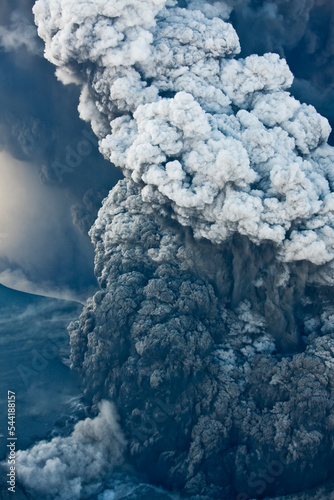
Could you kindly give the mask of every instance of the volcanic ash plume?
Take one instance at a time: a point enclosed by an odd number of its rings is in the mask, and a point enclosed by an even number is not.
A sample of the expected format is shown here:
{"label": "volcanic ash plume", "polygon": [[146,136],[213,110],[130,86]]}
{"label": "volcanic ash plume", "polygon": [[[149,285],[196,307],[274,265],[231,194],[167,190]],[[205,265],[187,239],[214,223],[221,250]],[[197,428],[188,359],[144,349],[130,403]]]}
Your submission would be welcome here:
{"label": "volcanic ash plume", "polygon": [[162,212],[168,212],[183,225],[190,226],[196,238],[206,238],[215,243],[223,243],[235,233],[247,236],[252,242],[273,241],[284,261],[308,260],[316,264],[323,264],[333,259],[332,202],[327,157],[333,154],[326,144],[330,130],[327,120],[318,115],[313,107],[301,104],[283,90],[291,85],[293,78],[285,62],[275,54],[254,55],[238,60],[232,57],[240,51],[237,35],[231,25],[216,17],[209,19],[200,11],[174,7],[164,7],[164,2],[87,2],[83,4],[67,1],[49,2],[39,0],[34,9],[40,36],[46,41],[46,56],[59,67],[58,76],[68,81],[71,74],[76,82],[79,76],[83,83],[80,111],[83,118],[91,121],[94,130],[100,138],[101,151],[129,177],[142,186],[142,198]]}
{"label": "volcanic ash plume", "polygon": [[117,421],[115,409],[108,401],[102,401],[100,405],[100,412],[95,419],[88,418],[77,423],[71,435],[67,437],[54,437],[51,442],[42,441],[27,451],[19,451],[17,455],[19,478],[27,487],[32,489],[37,494],[39,498],[63,500],[70,500],[89,497],[98,491],[100,484],[113,469],[122,462],[122,457],[126,443]]}
{"label": "volcanic ash plume", "polygon": [[206,4],[194,1],[181,8],[174,1],[38,0],[34,8],[38,30],[46,45],[45,56],[57,66],[57,76],[66,83],[72,81],[81,84],[80,116],[90,122],[106,158],[121,168],[126,178],[109,193],[90,233],[96,250],[95,270],[101,290],[88,302],[79,320],[70,326],[73,366],[80,369],[93,402],[107,397],[115,401],[129,445],[129,459],[155,483],[198,499],[244,499],[285,494],[306,489],[326,480],[333,471],[330,459],[334,436],[333,387],[334,348],[333,329],[334,307],[332,301],[334,242],[333,149],[326,144],[330,131],[329,123],[311,107],[300,103],[286,91],[294,79],[285,61],[275,54],[237,58],[240,48],[234,28],[225,21],[231,9],[223,3]]}

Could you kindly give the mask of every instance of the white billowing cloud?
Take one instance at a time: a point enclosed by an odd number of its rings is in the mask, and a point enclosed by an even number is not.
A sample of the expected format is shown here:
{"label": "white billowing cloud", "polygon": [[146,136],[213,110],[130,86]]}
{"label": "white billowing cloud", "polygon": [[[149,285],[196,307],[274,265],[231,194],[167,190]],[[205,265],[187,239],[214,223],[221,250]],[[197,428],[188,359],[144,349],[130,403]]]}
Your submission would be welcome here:
{"label": "white billowing cloud", "polygon": [[[238,38],[232,26],[217,16],[227,19],[230,8],[223,3],[200,4],[189,2],[189,9],[177,7],[173,1],[156,0],[109,2],[101,0],[91,0],[83,2],[39,0],[33,8],[39,33],[46,43],[46,57],[57,66],[58,77],[84,82],[79,109],[82,118],[90,122],[100,141],[100,148],[105,156],[142,187],[143,200],[161,208],[172,207],[172,216],[184,225],[191,227],[196,237],[221,243],[236,233],[246,236],[256,244],[271,241],[278,247],[278,254],[283,261],[308,260],[317,265],[333,260],[332,245],[333,210],[328,210],[333,196],[325,170],[326,154],[321,154],[330,132],[329,124],[313,107],[302,104],[288,94],[293,77],[285,61],[276,54],[252,55],[244,59],[233,59],[240,50]],[[302,242],[308,242],[312,232],[312,242],[304,247]]]}
{"label": "white billowing cloud", "polygon": [[104,400],[99,405],[99,413],[94,419],[88,418],[77,423],[71,435],[67,437],[55,437],[50,442],[42,441],[30,449],[17,452],[17,466],[18,476],[28,490],[31,490],[42,498],[56,500],[71,500],[87,498],[98,492],[101,482],[113,469],[117,465],[121,463],[126,444],[117,420],[116,411],[111,403]]}
{"label": "white billowing cloud", "polygon": [[[113,61],[116,66],[124,63],[131,66],[149,56],[152,36],[148,30],[155,24],[155,16],[164,5],[167,0],[145,0],[137,3],[127,0],[122,0],[118,2],[110,2],[103,0],[76,2],[69,2],[65,0],[57,0],[52,2],[37,2],[34,7],[35,18],[41,20],[38,24],[38,34],[47,42],[45,55],[56,65],[66,64],[70,60],[81,62],[88,58],[83,54],[79,56],[82,46],[89,46],[92,51],[89,55],[92,62],[107,64]],[[64,29],[59,31],[59,22],[60,20]]]}
{"label": "white billowing cloud", "polygon": [[277,54],[268,53],[263,56],[252,55],[243,60],[232,60],[222,62],[220,77],[223,89],[235,105],[242,107],[246,105],[250,106],[254,95],[258,92],[270,92],[281,91],[290,87],[293,81],[293,76],[290,71],[285,60],[280,58]]}

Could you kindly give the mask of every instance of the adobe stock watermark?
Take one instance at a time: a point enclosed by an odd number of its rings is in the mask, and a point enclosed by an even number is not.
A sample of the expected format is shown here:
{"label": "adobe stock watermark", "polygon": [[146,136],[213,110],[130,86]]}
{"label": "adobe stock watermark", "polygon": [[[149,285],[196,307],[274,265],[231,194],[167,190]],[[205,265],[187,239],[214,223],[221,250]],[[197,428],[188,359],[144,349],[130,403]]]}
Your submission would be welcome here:
{"label": "adobe stock watermark", "polygon": [[[263,495],[270,484],[274,483],[277,478],[283,473],[284,469],[288,464],[285,457],[283,452],[281,452],[278,459],[270,461],[266,466],[266,467],[250,474],[247,483],[250,491],[254,491],[254,494],[249,494],[245,492],[241,492],[236,496],[235,500],[251,500],[258,497],[258,495]],[[253,495],[257,495],[256,497]]]}
{"label": "adobe stock watermark", "polygon": [[8,433],[9,437],[7,437],[7,449],[8,457],[7,462],[9,470],[7,477],[8,491],[15,493],[16,481],[16,443],[17,439],[16,434],[16,393],[13,391],[7,390],[8,396],[7,395],[8,402]]}
{"label": "adobe stock watermark", "polygon": [[59,339],[55,340],[50,333],[48,336],[49,341],[47,341],[43,344],[39,350],[33,348],[30,352],[29,361],[27,364],[20,364],[17,366],[17,370],[22,380],[26,387],[28,387],[32,378],[39,376],[41,372],[45,370],[51,361],[59,356],[60,349],[63,347],[63,341]]}
{"label": "adobe stock watermark", "polygon": [[63,162],[55,161],[51,162],[51,167],[59,183],[63,182],[63,178],[64,174],[68,173],[72,173],[78,166],[80,166],[84,159],[85,158],[92,154],[93,150],[98,146],[98,141],[94,133],[90,130],[83,129],[81,132],[82,138],[77,144],[75,148],[69,145],[66,146],[66,150],[65,157]]}

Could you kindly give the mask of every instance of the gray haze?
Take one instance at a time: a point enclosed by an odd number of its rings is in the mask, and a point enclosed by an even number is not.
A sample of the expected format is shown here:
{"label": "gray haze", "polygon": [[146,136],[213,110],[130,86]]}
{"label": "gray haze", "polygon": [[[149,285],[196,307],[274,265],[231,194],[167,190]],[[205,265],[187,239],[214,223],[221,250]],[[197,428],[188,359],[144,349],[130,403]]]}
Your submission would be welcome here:
{"label": "gray haze", "polygon": [[55,79],[53,67],[43,58],[43,44],[38,36],[31,9],[34,1],[2,1],[0,7],[0,163],[1,176],[0,259],[0,282],[17,289],[54,296],[70,297],[83,301],[97,286],[93,273],[93,251],[87,232],[94,221],[102,200],[120,176],[98,153],[95,136],[77,116],[79,93],[73,85],[66,88]]}

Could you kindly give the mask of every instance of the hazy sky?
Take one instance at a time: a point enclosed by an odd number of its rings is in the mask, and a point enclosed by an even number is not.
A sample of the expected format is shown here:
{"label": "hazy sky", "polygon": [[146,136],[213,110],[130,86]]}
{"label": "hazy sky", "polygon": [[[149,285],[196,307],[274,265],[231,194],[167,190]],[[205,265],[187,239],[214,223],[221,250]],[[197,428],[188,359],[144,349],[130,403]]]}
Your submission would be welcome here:
{"label": "hazy sky", "polygon": [[65,87],[54,77],[54,69],[43,57],[43,43],[37,36],[31,9],[34,2],[28,1],[15,2],[3,1],[0,6],[0,152],[0,206],[0,283],[22,290],[56,296],[87,297],[96,283],[93,273],[93,251],[87,232],[94,220],[102,199],[107,195],[108,191],[121,176],[97,151],[97,143],[89,127],[79,119],[77,109],[79,92],[73,85]]}

